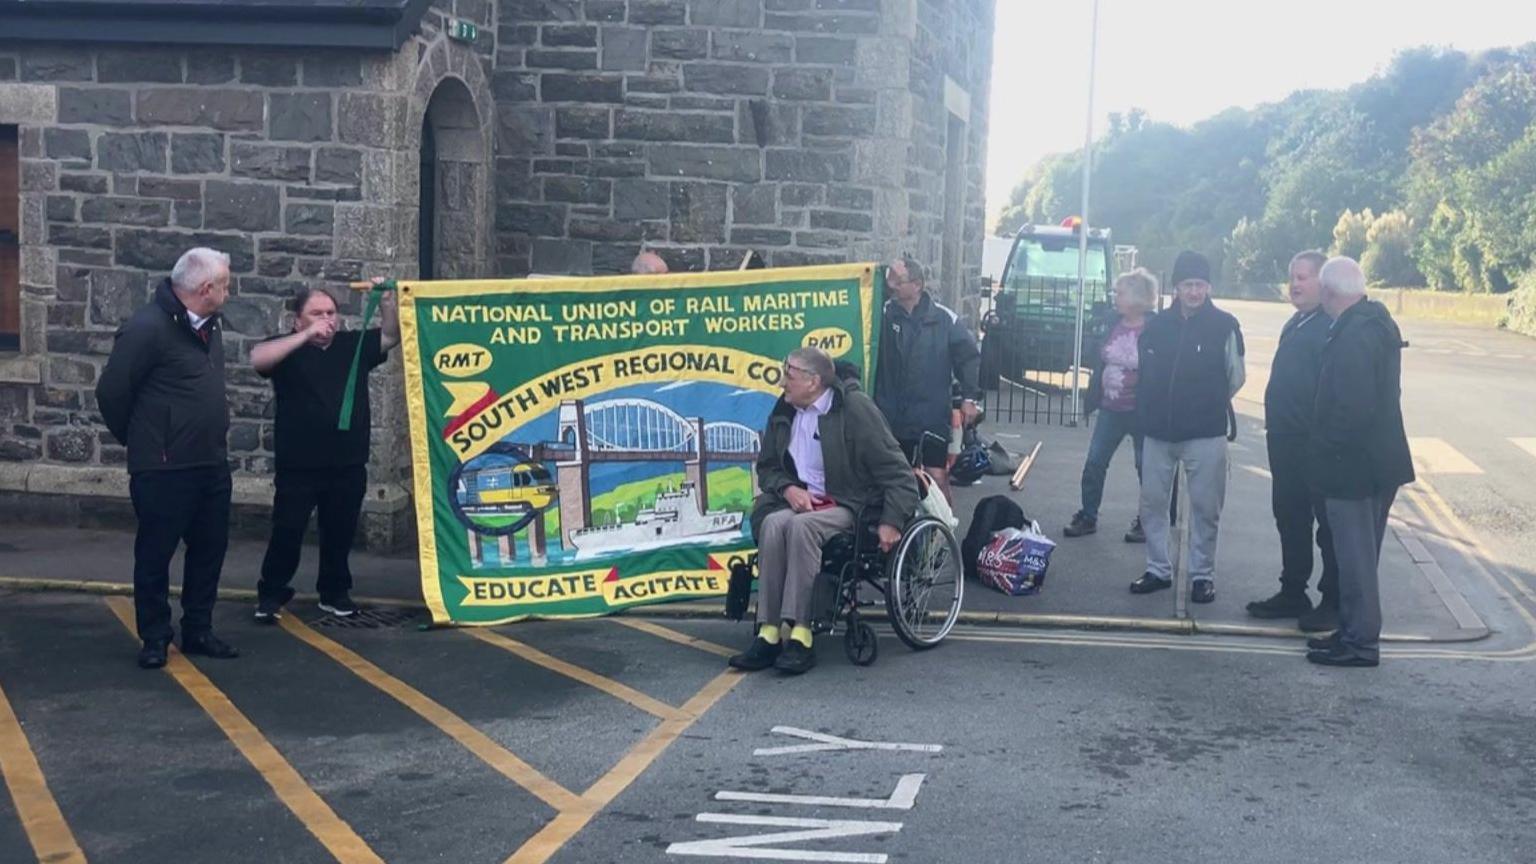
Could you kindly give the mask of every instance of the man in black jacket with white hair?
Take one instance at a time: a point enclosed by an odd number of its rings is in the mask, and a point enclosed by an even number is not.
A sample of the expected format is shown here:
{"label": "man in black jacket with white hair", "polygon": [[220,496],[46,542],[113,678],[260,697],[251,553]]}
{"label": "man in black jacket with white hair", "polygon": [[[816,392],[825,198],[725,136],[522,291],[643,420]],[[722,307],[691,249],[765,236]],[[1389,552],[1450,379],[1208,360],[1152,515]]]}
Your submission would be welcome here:
{"label": "man in black jacket with white hair", "polygon": [[182,596],[182,651],[219,658],[234,658],[238,652],[211,633],[211,617],[228,540],[232,487],[225,443],[229,422],[219,310],[227,298],[230,278],[228,255],[211,249],[195,248],[183,254],[148,304],[139,309],[118,331],[114,346],[96,387],[99,410],[111,434],[126,447],[131,499],[138,522],[134,554],[134,596],[138,634],[144,643],[137,660],[141,668],[162,668],[173,633],[169,600],[169,564],[180,543],[186,543]]}
{"label": "man in black jacket with white hair", "polygon": [[1357,667],[1378,666],[1381,619],[1378,584],[1379,555],[1389,513],[1399,487],[1414,481],[1415,475],[1402,417],[1400,395],[1402,337],[1386,307],[1365,297],[1365,277],[1356,261],[1342,256],[1329,259],[1321,269],[1322,305],[1333,321],[1323,353],[1309,441],[1309,467],[1313,488],[1322,496],[1338,565],[1339,627],[1330,637],[1309,640],[1308,660],[1321,665]]}

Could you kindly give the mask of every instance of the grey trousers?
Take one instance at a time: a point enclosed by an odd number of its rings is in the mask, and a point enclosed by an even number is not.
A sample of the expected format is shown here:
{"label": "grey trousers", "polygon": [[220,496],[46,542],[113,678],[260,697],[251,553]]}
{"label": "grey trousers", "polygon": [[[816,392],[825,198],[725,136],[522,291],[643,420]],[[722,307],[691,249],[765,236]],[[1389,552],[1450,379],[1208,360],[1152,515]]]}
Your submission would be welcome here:
{"label": "grey trousers", "polygon": [[757,620],[760,624],[778,624],[786,619],[805,625],[809,618],[812,583],[821,566],[821,547],[830,537],[852,530],[855,516],[846,508],[838,506],[822,510],[799,513],[786,509],[772,513],[764,521],[758,539],[758,583]]}
{"label": "grey trousers", "polygon": [[1334,551],[1338,562],[1339,628],[1337,639],[1344,649],[1363,658],[1379,659],[1379,641],[1382,624],[1379,596],[1378,568],[1380,553],[1388,517],[1397,489],[1376,496],[1359,500],[1325,499],[1325,507],[1333,538]]}
{"label": "grey trousers", "polygon": [[1191,580],[1213,580],[1219,521],[1224,502],[1228,475],[1228,442],[1223,436],[1178,442],[1170,442],[1148,437],[1143,440],[1140,516],[1146,537],[1146,572],[1166,581],[1172,578],[1170,554],[1170,505],[1177,465],[1182,462],[1185,467],[1190,505],[1191,547],[1188,551],[1188,570]]}

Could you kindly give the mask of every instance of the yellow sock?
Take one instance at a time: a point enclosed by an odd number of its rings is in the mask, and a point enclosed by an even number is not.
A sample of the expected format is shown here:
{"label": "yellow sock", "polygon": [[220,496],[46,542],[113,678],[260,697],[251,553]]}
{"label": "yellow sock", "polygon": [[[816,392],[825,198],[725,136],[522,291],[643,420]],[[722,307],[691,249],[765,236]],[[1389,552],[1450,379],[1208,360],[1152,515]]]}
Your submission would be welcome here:
{"label": "yellow sock", "polygon": [[780,640],[780,627],[777,625],[762,625],[758,632],[758,637],[769,644],[777,644]]}
{"label": "yellow sock", "polygon": [[807,627],[802,625],[798,625],[791,628],[790,639],[798,643],[807,648],[812,647],[812,631]]}

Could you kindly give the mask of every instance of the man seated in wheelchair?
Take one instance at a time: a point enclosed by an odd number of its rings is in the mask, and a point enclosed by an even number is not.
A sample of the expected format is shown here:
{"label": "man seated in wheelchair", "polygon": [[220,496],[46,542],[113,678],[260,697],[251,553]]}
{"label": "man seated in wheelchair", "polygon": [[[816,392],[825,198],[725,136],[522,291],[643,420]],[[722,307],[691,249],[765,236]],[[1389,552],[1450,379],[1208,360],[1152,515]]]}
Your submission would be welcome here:
{"label": "man seated in wheelchair", "polygon": [[816,665],[810,626],[812,586],[821,564],[823,543],[835,535],[851,532],[860,508],[876,506],[881,514],[878,535],[883,552],[895,545],[918,506],[918,491],[913,472],[876,405],[855,383],[838,380],[831,357],[816,348],[801,348],[789,353],[783,368],[782,395],[769,416],[756,466],[760,489],[750,520],[758,548],[757,634],[748,650],[729,659],[731,667],[754,672],[772,666],[789,674],[801,674]]}

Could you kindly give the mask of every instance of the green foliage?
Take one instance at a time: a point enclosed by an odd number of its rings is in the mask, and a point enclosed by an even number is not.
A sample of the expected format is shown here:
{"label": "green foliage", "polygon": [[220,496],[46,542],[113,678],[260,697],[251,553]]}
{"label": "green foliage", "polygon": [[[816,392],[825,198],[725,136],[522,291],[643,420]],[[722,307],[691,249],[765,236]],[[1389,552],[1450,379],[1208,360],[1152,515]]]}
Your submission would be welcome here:
{"label": "green foliage", "polygon": [[[1371,256],[1374,278],[1397,284],[1425,284],[1441,290],[1506,291],[1536,264],[1536,44],[1473,55],[1448,49],[1418,48],[1400,53],[1385,71],[1344,91],[1298,91],[1285,100],[1250,110],[1231,109],[1185,130],[1152,120],[1139,110],[1111,118],[1106,135],[1094,144],[1093,224],[1113,229],[1116,241],[1140,246],[1140,260],[1155,271],[1166,271],[1184,247],[1204,252],[1227,283],[1279,282],[1291,256],[1301,249],[1324,248],[1362,260]],[[1079,209],[1082,151],[1043,158],[1014,190],[998,219],[998,233],[1012,234],[1023,222],[1054,223]],[[1375,222],[1401,210],[1369,241]]]}
{"label": "green foliage", "polygon": [[1372,222],[1366,236],[1366,247],[1359,260],[1368,280],[1374,284],[1404,287],[1423,285],[1424,280],[1413,259],[1414,239],[1413,225],[1405,211],[1395,210],[1384,214]]}
{"label": "green foliage", "polygon": [[1536,270],[1531,270],[1522,275],[1510,299],[1509,310],[1504,325],[1510,329],[1536,337]]}
{"label": "green foliage", "polygon": [[1341,215],[1333,230],[1333,242],[1329,249],[1329,254],[1346,256],[1359,261],[1365,253],[1369,231],[1376,217],[1368,207],[1358,213],[1347,209]]}

